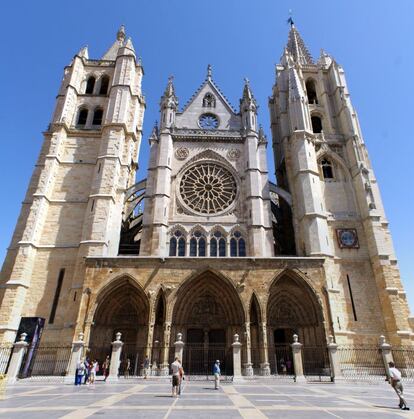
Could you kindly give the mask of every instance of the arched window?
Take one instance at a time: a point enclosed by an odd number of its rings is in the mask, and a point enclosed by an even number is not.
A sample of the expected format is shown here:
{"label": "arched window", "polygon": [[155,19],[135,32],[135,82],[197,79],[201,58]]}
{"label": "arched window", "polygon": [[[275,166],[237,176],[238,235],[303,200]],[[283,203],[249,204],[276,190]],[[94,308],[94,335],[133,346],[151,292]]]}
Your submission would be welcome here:
{"label": "arched window", "polygon": [[95,83],[96,80],[95,77],[91,76],[87,81],[85,93],[88,94],[93,94]]}
{"label": "arched window", "polygon": [[225,257],[226,255],[226,241],[223,235],[220,231],[215,231],[210,241],[210,256],[213,257]]}
{"label": "arched window", "polygon": [[245,241],[240,232],[241,231],[235,231],[232,235],[230,242],[230,256],[233,257],[245,257],[246,255],[246,250]]}
{"label": "arched window", "polygon": [[94,112],[92,125],[100,126],[102,123],[103,114],[103,110],[100,108],[96,108]]}
{"label": "arched window", "polygon": [[101,95],[106,95],[108,91],[109,83],[109,77],[105,75],[101,78],[101,81],[99,93]]}
{"label": "arched window", "polygon": [[78,115],[77,126],[82,127],[84,127],[86,124],[88,116],[88,109],[84,108],[80,110]]}
{"label": "arched window", "polygon": [[216,100],[213,94],[209,93],[206,93],[203,99],[203,107],[215,107],[216,105]]}
{"label": "arched window", "polygon": [[321,133],[322,131],[322,121],[320,117],[316,116],[312,116],[311,118],[312,126],[313,133]]}
{"label": "arched window", "polygon": [[206,255],[206,241],[204,236],[201,231],[197,230],[192,233],[192,236],[190,240],[190,256],[194,256],[205,257]]}
{"label": "arched window", "polygon": [[185,256],[185,252],[186,242],[181,231],[180,230],[176,230],[170,239],[169,254],[169,256]]}
{"label": "arched window", "polygon": [[325,179],[333,179],[334,177],[333,172],[333,168],[332,164],[328,159],[324,158],[320,163],[321,165],[323,177]]}
{"label": "arched window", "polygon": [[309,104],[318,104],[318,101],[316,92],[315,83],[312,79],[309,79],[306,83],[306,88],[308,100]]}

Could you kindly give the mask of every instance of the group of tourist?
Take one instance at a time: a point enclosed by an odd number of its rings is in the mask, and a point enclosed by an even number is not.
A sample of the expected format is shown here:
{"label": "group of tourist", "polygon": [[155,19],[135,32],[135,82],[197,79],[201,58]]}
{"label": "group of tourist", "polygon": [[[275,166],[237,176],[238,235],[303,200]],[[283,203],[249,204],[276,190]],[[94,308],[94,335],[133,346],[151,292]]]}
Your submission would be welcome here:
{"label": "group of tourist", "polygon": [[[81,358],[76,367],[75,385],[88,384],[94,384],[97,373],[100,371],[100,367],[98,361],[95,359],[92,360],[88,357],[84,358]],[[110,362],[109,356],[107,356],[104,362],[101,366],[105,382],[109,374],[109,370]]]}

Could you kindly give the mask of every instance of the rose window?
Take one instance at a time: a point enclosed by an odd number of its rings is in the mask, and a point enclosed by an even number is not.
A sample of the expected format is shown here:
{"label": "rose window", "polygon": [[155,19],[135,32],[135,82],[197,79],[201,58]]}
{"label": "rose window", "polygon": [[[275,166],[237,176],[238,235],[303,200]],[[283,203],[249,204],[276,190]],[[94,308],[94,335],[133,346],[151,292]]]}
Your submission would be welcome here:
{"label": "rose window", "polygon": [[182,199],[187,206],[196,212],[204,214],[215,214],[223,211],[229,207],[235,200],[237,188],[235,179],[229,171],[220,165],[213,163],[202,163],[188,169],[183,175],[180,184],[180,194]]}

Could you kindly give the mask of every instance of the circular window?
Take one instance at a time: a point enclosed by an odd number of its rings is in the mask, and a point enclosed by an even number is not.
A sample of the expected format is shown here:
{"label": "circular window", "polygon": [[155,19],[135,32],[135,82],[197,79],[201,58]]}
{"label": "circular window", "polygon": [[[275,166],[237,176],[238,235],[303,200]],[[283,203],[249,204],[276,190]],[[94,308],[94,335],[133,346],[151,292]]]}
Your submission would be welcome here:
{"label": "circular window", "polygon": [[207,162],[193,166],[185,171],[181,179],[179,188],[181,197],[184,203],[191,209],[196,212],[203,214],[217,214],[227,209],[235,200],[237,189],[236,182],[233,176],[227,169],[215,163]]}
{"label": "circular window", "polygon": [[204,114],[199,117],[199,126],[203,129],[215,129],[219,126],[219,122],[218,118],[214,114],[208,113],[209,114]]}

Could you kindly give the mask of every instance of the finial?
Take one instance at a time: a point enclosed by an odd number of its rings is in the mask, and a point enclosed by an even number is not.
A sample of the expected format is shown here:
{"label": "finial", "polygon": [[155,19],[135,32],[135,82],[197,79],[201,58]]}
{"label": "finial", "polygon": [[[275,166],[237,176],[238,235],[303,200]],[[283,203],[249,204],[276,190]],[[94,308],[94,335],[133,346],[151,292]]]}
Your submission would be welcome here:
{"label": "finial", "polygon": [[287,23],[289,23],[292,28],[294,27],[294,23],[292,15],[292,9],[289,9],[289,17],[287,21]]}
{"label": "finial", "polygon": [[117,40],[121,42],[124,42],[125,40],[126,34],[125,30],[125,26],[123,25],[121,25],[117,33]]}
{"label": "finial", "polygon": [[208,64],[207,69],[207,79],[209,79],[209,81],[212,77],[212,68],[211,64]]}

